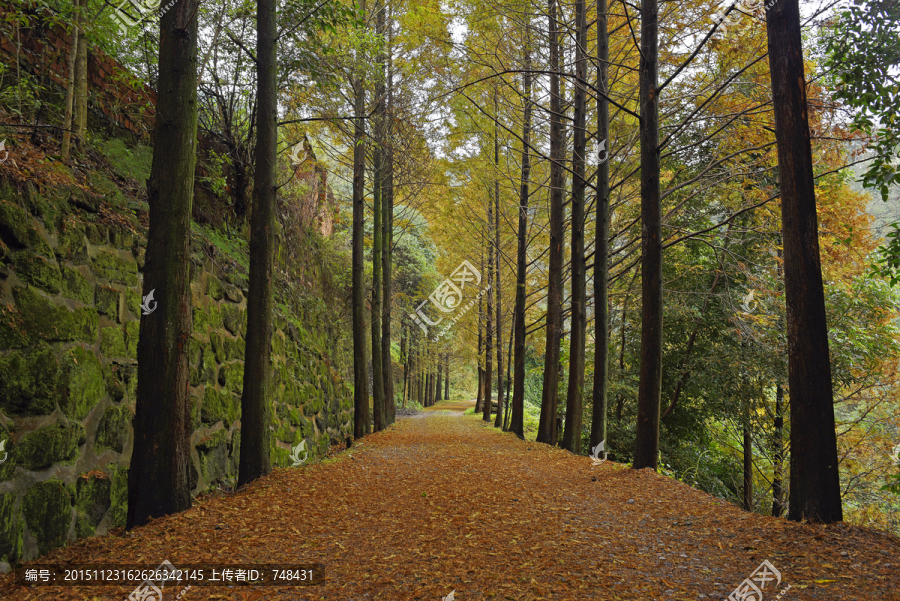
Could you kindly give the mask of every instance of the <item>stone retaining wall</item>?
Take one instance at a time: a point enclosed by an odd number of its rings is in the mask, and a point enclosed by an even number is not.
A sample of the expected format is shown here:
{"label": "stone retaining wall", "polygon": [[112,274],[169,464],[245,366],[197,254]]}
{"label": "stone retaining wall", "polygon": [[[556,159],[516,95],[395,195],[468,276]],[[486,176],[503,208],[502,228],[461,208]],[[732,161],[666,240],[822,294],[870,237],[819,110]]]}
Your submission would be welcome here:
{"label": "stone retaining wall", "polygon": [[[16,564],[80,537],[102,534],[124,524],[127,511],[127,472],[133,441],[132,423],[136,389],[136,353],[139,329],[144,231],[102,216],[101,201],[76,188],[40,195],[31,187],[23,194],[0,188],[0,446],[0,562]],[[240,395],[242,387],[247,277],[236,264],[228,274],[197,240],[192,249],[193,336],[190,351],[193,433],[193,494],[236,477],[240,443]],[[344,342],[334,341],[334,318],[328,328],[304,328],[303,324],[326,315],[303,315],[304,309],[276,297],[276,326],[273,338],[273,462],[290,466],[289,449],[305,438],[311,457],[321,456],[329,446],[351,435],[352,393],[339,374],[345,373]],[[297,308],[293,314],[285,314],[284,306]],[[323,303],[311,303],[321,314]]]}

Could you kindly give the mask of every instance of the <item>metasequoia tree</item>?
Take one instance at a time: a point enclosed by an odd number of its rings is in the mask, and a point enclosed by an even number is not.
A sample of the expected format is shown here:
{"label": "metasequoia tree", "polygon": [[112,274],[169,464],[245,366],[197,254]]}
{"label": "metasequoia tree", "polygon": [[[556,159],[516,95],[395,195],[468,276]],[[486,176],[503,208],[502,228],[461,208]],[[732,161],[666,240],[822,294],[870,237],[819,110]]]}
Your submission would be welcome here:
{"label": "metasequoia tree", "polygon": [[829,523],[842,520],[842,515],[828,335],[819,251],[817,214],[798,0],[780,0],[766,10],[767,37],[774,109],[782,211],[782,233],[784,248],[784,281],[787,312],[788,374],[790,398],[791,438],[789,519]]}
{"label": "metasequoia tree", "polygon": [[181,0],[160,19],[159,89],[153,138],[154,154],[147,188],[150,208],[150,220],[142,289],[145,306],[157,308],[141,318],[138,346],[138,377],[133,450],[128,478],[127,530],[145,524],[151,519],[185,510],[191,506],[190,468],[191,460],[190,434],[192,430],[190,405],[188,351],[192,320],[190,286],[190,228],[196,155],[197,95],[198,0]]}

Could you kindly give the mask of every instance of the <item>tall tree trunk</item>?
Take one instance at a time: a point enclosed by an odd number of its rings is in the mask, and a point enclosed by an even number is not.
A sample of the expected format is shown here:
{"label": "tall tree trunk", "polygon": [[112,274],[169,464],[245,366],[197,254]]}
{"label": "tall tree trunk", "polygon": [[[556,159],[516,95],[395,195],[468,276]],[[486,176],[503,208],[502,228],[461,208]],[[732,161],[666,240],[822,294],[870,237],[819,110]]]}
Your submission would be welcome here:
{"label": "tall tree trunk", "polygon": [[242,398],[240,459],[238,485],[242,485],[271,472],[268,395],[270,378],[271,340],[273,317],[273,273],[275,222],[277,135],[277,41],[276,0],[260,0],[257,5],[257,86],[257,137],[254,182],[254,202],[250,224],[248,317]]}
{"label": "tall tree trunk", "polygon": [[[364,252],[363,253],[365,205],[364,199],[365,159],[365,143],[364,116],[365,93],[363,80],[361,75],[355,82],[355,106],[353,196],[352,278],[352,301],[354,352],[354,438],[361,438],[371,431],[369,421],[367,348],[365,313]],[[365,0],[360,0],[360,19],[365,20]],[[361,55],[357,61],[362,62]]]}
{"label": "tall tree trunk", "polygon": [[744,400],[743,431],[743,443],[742,447],[743,457],[743,503],[745,511],[753,511],[752,449],[752,441],[750,424],[751,401],[749,397]]}
{"label": "tall tree trunk", "polygon": [[829,523],[842,520],[829,348],[819,250],[813,167],[812,163],[798,0],[780,0],[766,10],[769,61],[773,96],[782,207],[782,227],[786,299],[791,433],[789,519]]}
{"label": "tall tree trunk", "polygon": [[658,138],[658,0],[642,0],[641,9],[640,120],[642,254],[641,262],[642,308],[641,361],[638,400],[638,410],[633,468],[638,469],[649,467],[656,470],[658,461],[660,407],[662,364],[662,262],[661,221]]}
{"label": "tall tree trunk", "polygon": [[[499,146],[498,125],[495,120],[494,129],[494,159],[495,169],[494,192],[494,246],[495,268],[496,312],[496,338],[497,360],[497,385],[498,395],[497,400],[498,404],[494,427],[501,427],[504,410],[503,405],[504,400],[503,395],[504,385],[502,331],[502,304],[500,264],[500,192],[499,169]],[[495,94],[495,114],[497,114],[497,103]]]}
{"label": "tall tree trunk", "polygon": [[527,225],[531,163],[530,146],[531,142],[532,98],[531,52],[530,45],[530,13],[526,21],[528,29],[525,47],[523,83],[524,113],[522,135],[523,145],[521,163],[521,181],[520,186],[517,237],[517,270],[516,293],[514,312],[514,342],[513,389],[510,430],[524,441],[524,392],[525,370],[525,319],[527,260]]}
{"label": "tall tree trunk", "polygon": [[61,159],[63,163],[68,163],[70,155],[71,141],[71,131],[73,127],[73,120],[76,73],[76,64],[79,46],[78,41],[81,36],[81,26],[83,7],[86,0],[74,0],[73,4],[76,12],[76,19],[71,37],[71,43],[67,63],[67,83],[65,101],[65,112],[63,126],[63,136],[61,150]]}
{"label": "tall tree trunk", "polygon": [[442,390],[442,363],[439,355],[437,359],[436,370],[436,374],[437,378],[435,392],[435,400],[438,401],[442,400],[441,396]]}
{"label": "tall tree trunk", "polygon": [[[383,296],[381,344],[384,398],[385,396],[386,424],[392,424],[396,419],[396,405],[395,401],[393,363],[391,352],[392,269],[393,221],[393,203],[394,199],[393,178],[393,156],[391,119],[392,111],[392,69],[389,58],[381,60],[387,71],[386,90],[387,104],[386,117],[382,126],[382,143],[384,147],[384,156],[382,184],[382,210],[383,232],[382,238],[383,248],[382,254]],[[380,14],[382,35],[385,35],[384,10]],[[391,34],[387,32],[388,45],[387,56],[391,54]]]}
{"label": "tall tree trunk", "polygon": [[197,140],[197,18],[198,0],[182,0],[163,16],[160,23],[159,90],[154,137],[154,155],[148,187],[150,218],[142,290],[146,306],[159,309],[141,318],[138,346],[138,377],[133,450],[128,479],[127,530],[145,524],[151,519],[188,509],[191,505],[190,471],[191,467],[191,424],[188,351],[192,321],[190,286],[190,229]]}
{"label": "tall tree trunk", "polygon": [[[382,362],[381,326],[382,322],[382,252],[383,236],[382,213],[382,169],[383,159],[380,121],[377,117],[381,109],[376,109],[375,132],[373,191],[373,234],[372,257],[373,276],[372,285],[371,316],[372,374],[373,394],[374,431],[378,432],[386,427],[385,419],[384,372]],[[383,85],[378,85],[375,92],[376,102],[381,105],[380,96],[383,92]],[[380,12],[380,6],[376,4],[375,10]]]}
{"label": "tall tree trunk", "polygon": [[400,356],[403,363],[403,377],[402,400],[402,407],[406,409],[407,397],[407,384],[409,369],[409,361],[410,347],[408,329],[406,326],[401,323]]}
{"label": "tall tree trunk", "polygon": [[[484,295],[479,294],[478,299],[478,365],[477,369],[478,381],[478,386],[475,410],[476,414],[483,411],[484,391],[484,373],[482,365],[483,339],[483,305],[482,296]],[[483,233],[482,235],[482,243],[480,247],[480,273],[484,274]]]}
{"label": "tall tree trunk", "polygon": [[509,431],[510,417],[510,407],[509,403],[511,394],[511,381],[512,371],[513,349],[514,324],[510,323],[510,328],[506,358],[506,381],[503,420],[503,431]]}
{"label": "tall tree trunk", "polygon": [[782,385],[780,382],[776,386],[776,391],[773,444],[773,469],[774,473],[773,482],[773,493],[772,516],[777,517],[781,517],[784,512],[784,490],[783,486],[784,456],[783,431],[784,393]]}
{"label": "tall tree trunk", "polygon": [[449,352],[445,357],[445,374],[444,393],[444,397],[446,400],[450,400],[450,396],[449,373]]}
{"label": "tall tree trunk", "polygon": [[561,119],[561,104],[559,74],[559,53],[557,11],[556,0],[549,0],[548,14],[549,18],[550,104],[550,240],[547,307],[546,343],[541,410],[537,441],[556,446],[557,440],[557,410],[561,327],[563,240],[563,193],[564,177],[562,167],[564,144]]}
{"label": "tall tree trunk", "polygon": [[[610,211],[609,192],[609,104],[607,98],[597,95],[598,140],[604,143],[605,155],[598,145],[598,158],[594,268],[593,274],[594,296],[594,339],[595,351],[592,404],[592,421],[589,445],[592,450],[607,438],[607,419],[609,336],[608,268]],[[607,14],[607,0],[598,0],[597,6],[598,64],[597,85],[601,93],[609,95],[608,70],[609,36]]]}
{"label": "tall tree trunk", "polygon": [[493,206],[492,199],[488,198],[487,227],[487,251],[488,275],[487,279],[489,287],[487,292],[486,309],[485,356],[485,364],[484,385],[485,391],[482,412],[483,421],[489,422],[492,409],[492,362],[493,340],[493,290],[494,252],[492,235],[493,223]]}
{"label": "tall tree trunk", "polygon": [[586,270],[584,244],[585,151],[586,141],[586,56],[585,48],[587,42],[585,4],[584,0],[575,0],[576,35],[575,44],[576,78],[574,96],[574,108],[573,155],[572,159],[573,181],[571,200],[571,234],[572,238],[571,263],[571,324],[568,383],[564,434],[562,447],[577,455],[581,453],[585,359],[586,319]]}
{"label": "tall tree trunk", "polygon": [[[77,42],[75,69],[75,75],[73,125],[76,146],[81,143],[86,133],[87,123],[88,79],[88,46],[84,30],[82,27]],[[83,21],[88,0],[81,0],[79,7],[79,20]]]}

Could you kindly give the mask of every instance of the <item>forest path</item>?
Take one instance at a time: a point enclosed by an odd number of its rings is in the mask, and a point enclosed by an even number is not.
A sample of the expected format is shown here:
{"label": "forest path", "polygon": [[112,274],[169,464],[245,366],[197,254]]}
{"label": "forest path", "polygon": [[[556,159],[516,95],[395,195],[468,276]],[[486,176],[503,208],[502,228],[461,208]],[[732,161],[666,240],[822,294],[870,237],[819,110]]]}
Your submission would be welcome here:
{"label": "forest path", "polygon": [[[525,442],[459,412],[472,403],[439,403],[426,417],[401,419],[388,430],[366,437],[336,459],[298,469],[280,469],[237,494],[201,499],[187,512],[155,521],[130,533],[86,539],[39,560],[48,563],[144,563],[158,565],[166,558],[174,565],[321,563],[325,583],[312,587],[192,587],[180,599],[409,600],[439,601],[455,590],[454,600],[668,600],[725,599],[767,559],[781,573],[781,583],[767,582],[762,599],[769,601],[790,587],[780,599],[900,599],[900,541],[885,534],[844,525],[823,526],[799,524],[744,512],[685,485],[646,470],[637,471],[609,462],[593,467],[590,459],[541,444]],[[133,587],[17,587],[4,599],[123,600]],[[164,600],[169,601],[182,589],[168,586]]]}

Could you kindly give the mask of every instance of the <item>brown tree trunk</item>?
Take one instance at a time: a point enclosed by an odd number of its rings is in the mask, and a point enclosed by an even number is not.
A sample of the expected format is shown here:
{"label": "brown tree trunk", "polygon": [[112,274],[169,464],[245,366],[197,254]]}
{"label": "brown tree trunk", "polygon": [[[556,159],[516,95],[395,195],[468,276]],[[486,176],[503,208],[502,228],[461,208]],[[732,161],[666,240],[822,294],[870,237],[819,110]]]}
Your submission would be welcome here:
{"label": "brown tree trunk", "polygon": [[789,519],[830,523],[842,520],[829,348],[819,250],[813,167],[812,163],[798,0],[780,0],[767,9],[766,20],[782,204],[782,227],[786,300],[791,434]]}
{"label": "brown tree trunk", "polygon": [[389,68],[388,83],[388,107],[383,136],[385,146],[382,185],[382,196],[383,206],[382,210],[383,232],[382,238],[383,246],[382,258],[383,290],[381,345],[384,393],[387,425],[396,421],[396,407],[394,387],[393,363],[391,352],[392,271],[393,219],[393,157],[391,145],[391,101],[390,103],[392,80]]}
{"label": "brown tree trunk", "polygon": [[[77,42],[75,68],[75,80],[73,122],[76,146],[81,144],[86,132],[87,122],[88,78],[88,44],[82,27]],[[79,11],[79,19],[84,19],[83,13],[86,9],[87,0],[81,0]]]}
{"label": "brown tree trunk", "polygon": [[[598,167],[594,263],[593,274],[594,298],[594,338],[595,352],[592,403],[592,421],[589,445],[592,450],[607,438],[607,418],[609,339],[608,265],[610,209],[609,204],[609,102],[598,94],[597,104],[598,122],[597,139],[606,142],[606,154],[598,152],[598,162],[602,160]],[[608,73],[608,61],[609,39],[607,20],[607,0],[597,0],[598,64],[598,89],[605,94],[609,94]]]}
{"label": "brown tree trunk", "polygon": [[[497,360],[497,388],[498,392],[497,403],[498,404],[494,427],[501,427],[502,423],[504,397],[503,396],[504,385],[502,331],[502,313],[500,259],[500,193],[499,170],[499,147],[498,126],[495,120],[494,129],[494,157],[495,169],[494,192],[494,238],[495,278],[494,289],[496,293],[496,338]],[[497,114],[497,104],[495,95],[495,114]]]}
{"label": "brown tree trunk", "polygon": [[197,140],[197,18],[198,0],[181,0],[160,21],[159,88],[154,136],[154,155],[148,187],[150,218],[142,288],[145,305],[157,309],[141,318],[138,346],[138,377],[133,449],[128,478],[127,530],[145,524],[151,519],[185,510],[191,506],[191,424],[188,353],[192,322],[190,283],[190,229]]}
{"label": "brown tree trunk", "polygon": [[556,0],[549,0],[548,13],[549,17],[550,105],[550,246],[548,272],[546,343],[540,419],[536,441],[552,445],[557,444],[557,407],[561,327],[563,240],[563,193],[564,177],[562,167],[564,144],[561,119],[561,103],[559,77],[559,53],[557,11]]}
{"label": "brown tree trunk", "polygon": [[[364,250],[363,252],[365,205],[364,195],[365,163],[365,133],[364,126],[365,98],[364,83],[361,77],[355,83],[355,120],[354,143],[353,202],[352,271],[352,299],[354,354],[354,438],[361,438],[371,431],[369,420],[367,346],[365,310]],[[360,0],[360,19],[365,19],[365,0]]]}
{"label": "brown tree trunk", "polygon": [[638,398],[638,410],[633,469],[657,468],[658,456],[662,362],[662,265],[661,220],[658,139],[658,9],[657,0],[642,0],[640,79],[640,98],[641,126],[640,130],[642,253],[641,265],[642,299],[641,365]]}
{"label": "brown tree trunk", "polygon": [[752,448],[752,441],[750,425],[750,406],[751,400],[748,398],[744,400],[743,433],[743,503],[745,511],[753,511]]}
{"label": "brown tree trunk", "polygon": [[450,389],[449,382],[449,352],[445,359],[445,372],[444,393],[444,397],[446,400],[450,400],[450,396],[449,393]]}
{"label": "brown tree trunk", "polygon": [[442,363],[439,356],[438,357],[436,367],[436,377],[435,400],[438,401],[442,400],[441,396],[442,390]]}
{"label": "brown tree trunk", "polygon": [[[516,294],[514,312],[514,332],[513,389],[510,430],[524,441],[524,392],[525,370],[525,308],[527,295],[526,287],[527,265],[526,259],[527,249],[527,220],[528,214],[531,162],[530,154],[532,109],[532,85],[530,39],[529,35],[525,48],[523,83],[524,113],[522,134],[523,144],[521,163],[521,178],[519,198],[517,241],[517,269]],[[530,25],[530,14],[526,22]]]}
{"label": "brown tree trunk", "polygon": [[482,408],[482,420],[489,423],[492,409],[492,383],[493,319],[493,280],[494,252],[492,236],[493,222],[493,202],[488,198],[487,229],[487,240],[488,286],[486,305],[485,361],[484,384],[484,404]]}
{"label": "brown tree trunk", "polygon": [[569,368],[564,433],[561,447],[577,455],[581,453],[581,435],[582,431],[586,329],[586,269],[584,245],[585,150],[586,142],[586,94],[585,89],[587,64],[585,49],[587,43],[585,4],[584,0],[575,0],[576,37],[575,42],[576,78],[574,96],[574,119],[572,167],[573,175],[571,202],[571,299]]}
{"label": "brown tree trunk", "polygon": [[784,391],[780,382],[776,386],[775,414],[774,419],[773,454],[773,469],[774,473],[773,482],[773,493],[772,516],[777,517],[781,517],[784,512],[784,490],[783,486],[784,456],[783,431]]}
{"label": "brown tree trunk", "polygon": [[78,41],[81,36],[81,23],[83,8],[85,0],[74,0],[74,5],[77,17],[73,28],[69,53],[67,60],[67,82],[65,102],[65,112],[63,126],[63,136],[61,150],[61,159],[63,163],[68,163],[70,155],[71,141],[71,135],[73,127],[73,121],[76,72],[76,64],[79,45]]}
{"label": "brown tree trunk", "polygon": [[257,86],[257,137],[254,182],[254,204],[250,220],[249,287],[247,310],[247,327],[242,399],[240,459],[238,485],[243,485],[271,472],[270,449],[269,389],[270,375],[271,340],[273,317],[273,269],[274,255],[277,135],[277,45],[276,0],[260,0],[257,4]]}

